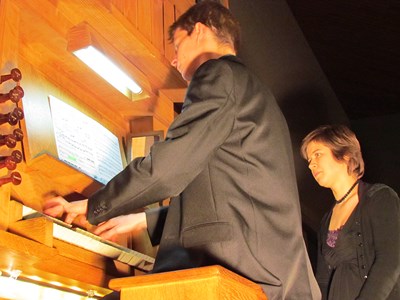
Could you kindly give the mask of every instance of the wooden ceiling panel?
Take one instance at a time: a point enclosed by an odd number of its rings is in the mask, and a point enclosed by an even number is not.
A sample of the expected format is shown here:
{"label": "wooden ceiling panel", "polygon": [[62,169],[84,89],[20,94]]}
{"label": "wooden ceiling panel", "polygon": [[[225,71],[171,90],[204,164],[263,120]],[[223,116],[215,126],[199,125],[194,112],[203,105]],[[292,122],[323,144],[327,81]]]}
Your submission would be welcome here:
{"label": "wooden ceiling panel", "polygon": [[[79,99],[83,97],[98,111],[112,111],[104,115],[116,115],[115,121],[120,124],[135,117],[153,115],[154,98],[157,94],[159,89],[178,89],[185,88],[186,84],[176,70],[172,69],[168,61],[121,13],[110,1],[96,0],[74,0],[62,1],[39,0],[34,2],[26,0],[15,0],[21,12],[20,39],[21,39],[20,54],[55,85],[65,87]],[[71,53],[67,51],[67,42],[68,32],[75,26],[83,22],[87,23],[98,34],[99,40],[106,41],[111,52],[117,53],[121,57],[118,61],[126,71],[134,77],[139,75],[146,92],[133,99],[141,101],[132,101],[117,91],[82,63]]]}
{"label": "wooden ceiling panel", "polygon": [[[117,102],[130,103],[123,95],[113,89],[99,77],[92,72],[82,63],[70,53],[66,51],[67,43],[65,37],[60,35],[54,28],[45,23],[39,16],[32,14],[32,10],[23,10],[21,14],[19,38],[20,39],[19,50],[19,54],[47,79],[54,84],[78,99],[84,98],[89,106],[102,115],[114,116],[112,119],[119,128],[124,127],[125,119],[118,111],[111,108],[107,100],[112,99]],[[81,80],[81,78],[87,78],[87,80]],[[35,27],[30,25],[35,23]]]}

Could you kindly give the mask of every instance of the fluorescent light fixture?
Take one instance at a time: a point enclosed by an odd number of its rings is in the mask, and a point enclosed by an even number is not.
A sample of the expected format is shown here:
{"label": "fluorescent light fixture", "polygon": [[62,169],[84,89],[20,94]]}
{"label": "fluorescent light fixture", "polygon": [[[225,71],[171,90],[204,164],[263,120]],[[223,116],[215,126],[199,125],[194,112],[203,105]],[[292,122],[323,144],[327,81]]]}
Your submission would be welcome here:
{"label": "fluorescent light fixture", "polygon": [[99,33],[88,24],[85,21],[69,29],[67,36],[67,51],[71,52],[90,68],[124,95],[132,101],[144,99],[150,96],[152,88],[148,80],[146,75],[141,72],[126,56],[119,51]]}
{"label": "fluorescent light fixture", "polygon": [[102,53],[94,47],[90,45],[90,46],[72,52],[83,62],[109,83],[122,93],[126,95],[128,90],[135,94],[139,94],[142,92],[142,88],[135,82],[116,65],[107,57]]}

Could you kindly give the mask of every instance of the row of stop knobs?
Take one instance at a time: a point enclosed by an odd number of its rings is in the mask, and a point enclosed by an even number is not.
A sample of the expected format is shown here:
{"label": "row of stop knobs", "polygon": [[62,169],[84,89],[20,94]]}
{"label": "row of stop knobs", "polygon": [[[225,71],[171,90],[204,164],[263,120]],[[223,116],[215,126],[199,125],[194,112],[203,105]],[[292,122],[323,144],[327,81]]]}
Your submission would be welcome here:
{"label": "row of stop knobs", "polygon": [[[9,74],[1,75],[0,80],[0,84],[6,81],[11,80],[17,83],[17,85],[6,93],[0,93],[0,103],[12,102],[17,105],[9,113],[0,114],[0,125],[7,124],[14,126],[18,124],[24,117],[23,110],[17,106],[20,100],[24,97],[24,90],[19,84],[22,77],[21,71],[16,68],[11,70]],[[17,147],[17,142],[22,141],[23,137],[23,133],[21,129],[17,128],[11,132],[6,134],[0,134],[0,147],[4,146],[10,149]],[[6,168],[11,171],[15,170],[18,163],[22,162],[23,158],[21,151],[17,150],[12,150],[11,154],[4,156],[0,156],[0,169]],[[21,184],[22,178],[19,172],[12,172],[6,177],[0,178],[0,186],[7,183],[11,183],[15,185]]]}

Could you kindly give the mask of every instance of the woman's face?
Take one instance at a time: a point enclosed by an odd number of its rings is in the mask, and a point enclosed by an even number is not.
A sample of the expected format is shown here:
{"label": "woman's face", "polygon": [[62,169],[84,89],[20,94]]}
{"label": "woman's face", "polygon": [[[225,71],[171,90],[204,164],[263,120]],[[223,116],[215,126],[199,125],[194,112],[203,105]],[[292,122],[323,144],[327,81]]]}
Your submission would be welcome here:
{"label": "woman's face", "polygon": [[330,148],[324,144],[319,142],[311,141],[307,147],[307,157],[310,169],[314,178],[320,186],[328,188],[332,188],[339,179],[343,176],[349,175],[348,174],[346,161],[340,161],[335,158]]}

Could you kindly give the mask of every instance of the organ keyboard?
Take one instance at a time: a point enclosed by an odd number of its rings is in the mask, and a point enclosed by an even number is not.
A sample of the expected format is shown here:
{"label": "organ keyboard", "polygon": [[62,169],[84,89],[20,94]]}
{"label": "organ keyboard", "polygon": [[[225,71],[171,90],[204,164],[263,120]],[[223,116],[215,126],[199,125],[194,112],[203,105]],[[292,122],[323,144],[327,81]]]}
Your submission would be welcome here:
{"label": "organ keyboard", "polygon": [[53,221],[53,237],[99,254],[116,260],[134,267],[143,271],[149,271],[152,269],[154,262],[154,258],[134,250],[125,247],[113,242],[105,240],[96,235],[77,227],[75,227],[60,220],[44,214],[24,205],[22,213],[24,219],[30,219],[38,217],[45,217]]}

